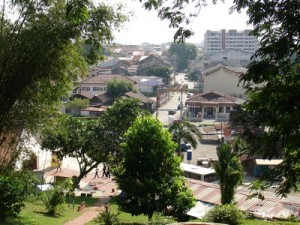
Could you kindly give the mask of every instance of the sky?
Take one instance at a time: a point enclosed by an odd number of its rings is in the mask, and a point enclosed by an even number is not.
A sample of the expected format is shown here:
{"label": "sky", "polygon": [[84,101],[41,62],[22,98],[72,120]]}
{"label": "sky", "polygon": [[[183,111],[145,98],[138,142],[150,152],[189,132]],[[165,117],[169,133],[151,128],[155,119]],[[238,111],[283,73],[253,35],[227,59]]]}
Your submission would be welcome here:
{"label": "sky", "polygon": [[[127,44],[140,44],[144,42],[147,42],[151,44],[159,44],[173,41],[174,30],[170,29],[168,21],[161,21],[157,16],[157,12],[153,11],[148,11],[142,8],[142,4],[137,1],[127,0],[119,0],[119,2],[124,2],[129,10],[133,10],[135,14],[128,23],[124,24],[120,32],[116,32],[114,33],[116,43]],[[219,2],[215,5],[211,4],[202,8],[198,17],[193,19],[191,23],[187,28],[191,29],[195,34],[187,40],[187,42],[199,44],[204,40],[204,33],[208,30],[235,29],[239,30],[250,29],[253,27],[247,24],[248,17],[245,12],[238,13],[236,12],[229,14],[229,8],[233,5],[232,0],[225,0],[225,3]]]}

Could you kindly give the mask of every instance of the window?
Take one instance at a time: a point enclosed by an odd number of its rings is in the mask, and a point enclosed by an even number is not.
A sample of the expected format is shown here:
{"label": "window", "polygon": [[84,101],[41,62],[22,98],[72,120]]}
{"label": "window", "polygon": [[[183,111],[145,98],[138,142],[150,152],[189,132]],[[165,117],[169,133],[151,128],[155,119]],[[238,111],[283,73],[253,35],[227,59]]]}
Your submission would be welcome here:
{"label": "window", "polygon": [[93,87],[93,91],[103,91],[103,87]]}
{"label": "window", "polygon": [[219,113],[224,113],[224,107],[219,107]]}
{"label": "window", "polygon": [[84,91],[90,91],[90,87],[82,87],[81,90]]}
{"label": "window", "polygon": [[226,107],[226,113],[230,113],[231,107]]}

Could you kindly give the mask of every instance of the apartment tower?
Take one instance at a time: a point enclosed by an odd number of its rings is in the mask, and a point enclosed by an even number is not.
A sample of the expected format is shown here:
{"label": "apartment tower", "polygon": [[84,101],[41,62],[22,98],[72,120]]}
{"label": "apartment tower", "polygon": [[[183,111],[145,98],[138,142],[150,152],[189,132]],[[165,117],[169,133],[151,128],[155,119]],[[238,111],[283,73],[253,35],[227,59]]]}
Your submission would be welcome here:
{"label": "apartment tower", "polygon": [[225,31],[227,30],[223,29],[219,31],[213,31],[207,30],[205,34],[204,41],[204,53],[208,54],[218,52],[229,49],[237,49],[251,52],[255,52],[257,50],[258,46],[258,40],[255,36],[251,35],[251,30],[242,30],[244,31],[231,30]]}

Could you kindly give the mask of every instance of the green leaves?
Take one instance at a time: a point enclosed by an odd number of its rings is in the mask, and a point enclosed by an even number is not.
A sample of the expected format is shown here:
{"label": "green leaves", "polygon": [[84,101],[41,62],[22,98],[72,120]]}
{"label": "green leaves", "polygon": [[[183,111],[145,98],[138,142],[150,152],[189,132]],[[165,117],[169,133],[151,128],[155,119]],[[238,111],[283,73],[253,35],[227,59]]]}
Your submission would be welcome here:
{"label": "green leaves", "polygon": [[155,211],[159,211],[166,212],[168,208],[170,213],[177,216],[182,216],[184,212],[193,206],[194,201],[192,193],[188,190],[183,181],[182,172],[179,167],[180,159],[174,153],[176,147],[175,143],[171,141],[171,137],[168,131],[164,130],[161,123],[150,115],[148,116],[142,116],[137,118],[127,132],[121,146],[124,152],[123,159],[119,165],[114,171],[115,178],[120,188],[125,193],[125,197],[119,201],[119,204],[134,215],[146,214],[150,219]]}
{"label": "green leaves", "polygon": [[89,1],[87,0],[69,0],[68,2],[67,0],[66,11],[66,15],[68,20],[75,24],[78,24],[82,22],[86,22],[89,17],[89,12],[87,6],[89,3]]}

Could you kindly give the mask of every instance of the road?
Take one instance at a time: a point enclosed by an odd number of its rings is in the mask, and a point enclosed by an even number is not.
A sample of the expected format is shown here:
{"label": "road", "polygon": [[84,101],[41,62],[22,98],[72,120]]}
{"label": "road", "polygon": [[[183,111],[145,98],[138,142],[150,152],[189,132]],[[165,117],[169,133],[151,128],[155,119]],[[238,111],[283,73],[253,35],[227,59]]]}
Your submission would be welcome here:
{"label": "road", "polygon": [[[177,110],[177,108],[180,103],[179,96],[181,100],[182,99],[184,105],[187,98],[187,93],[175,92],[173,93],[172,93],[169,101],[165,104],[159,108],[158,113],[155,112],[153,115],[161,121],[165,126],[169,126],[172,122],[174,120],[180,119],[180,110]],[[198,142],[198,147],[197,145],[196,149],[192,149],[192,160],[188,163],[196,164],[197,162],[197,158],[204,158],[217,159],[216,151],[217,143],[215,144],[207,144]],[[184,73],[179,73],[175,78],[178,83],[183,84],[188,84],[189,89],[192,89],[194,85],[194,82],[188,82],[190,81],[184,79],[185,75]],[[168,111],[165,111],[168,109],[176,110],[176,114],[174,115],[168,115]],[[184,153],[184,158],[183,162],[188,162],[186,159],[186,153]],[[199,126],[199,123],[193,123],[197,126]]]}

